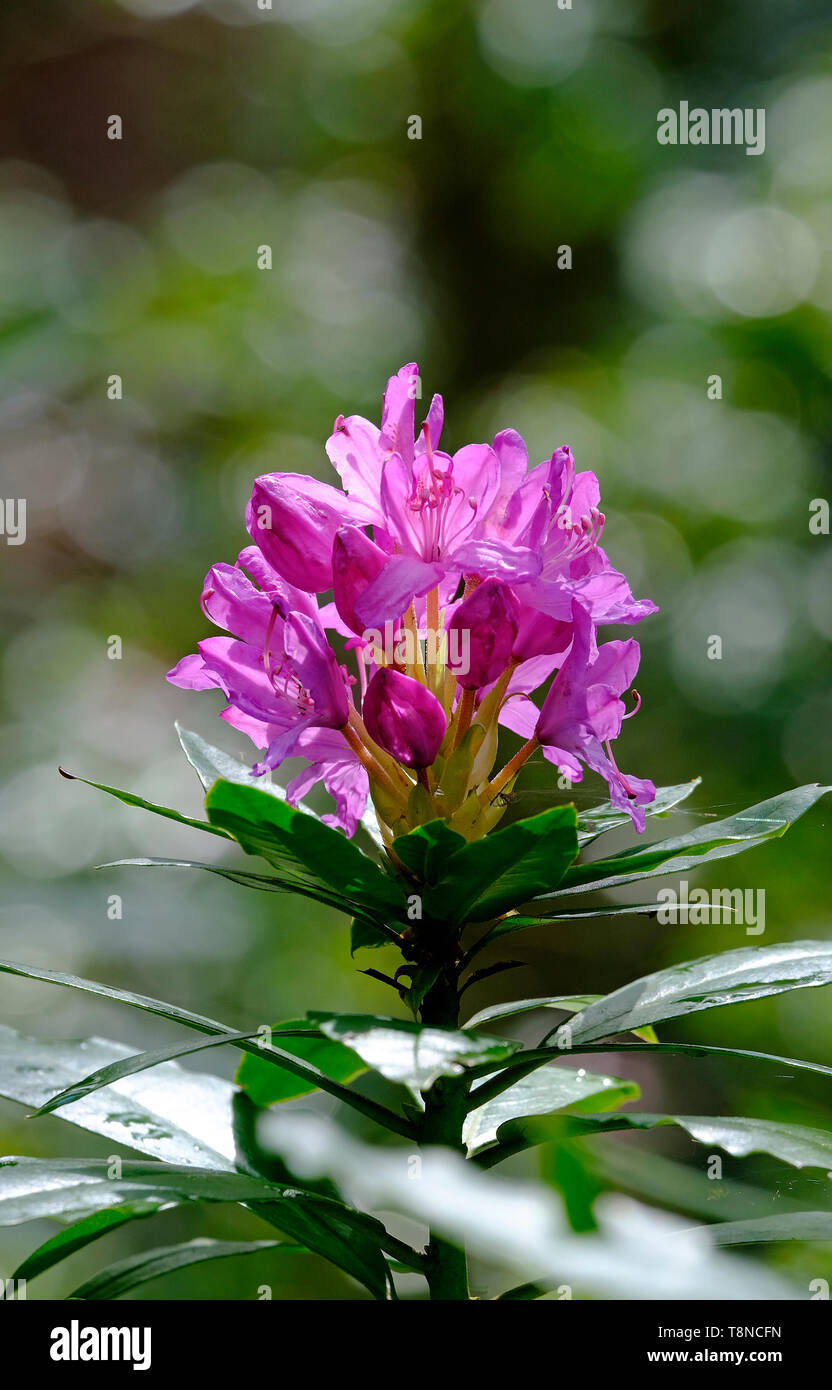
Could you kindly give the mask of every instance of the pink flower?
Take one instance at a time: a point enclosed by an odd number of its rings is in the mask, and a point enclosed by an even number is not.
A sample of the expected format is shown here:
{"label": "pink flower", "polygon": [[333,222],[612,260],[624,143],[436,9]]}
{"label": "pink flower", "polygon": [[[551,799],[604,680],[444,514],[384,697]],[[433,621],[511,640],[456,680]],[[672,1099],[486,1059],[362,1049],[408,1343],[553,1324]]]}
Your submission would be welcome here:
{"label": "pink flower", "polygon": [[332,586],[332,547],[336,531],[348,520],[362,521],[367,519],[364,509],[352,503],[334,487],[305,475],[271,474],[256,479],[246,514],[247,529],[266,559],[281,576],[299,589],[314,593]]}
{"label": "pink flower", "polygon": [[[318,774],[312,779],[339,786],[346,823],[355,823],[359,796],[367,794],[366,772],[339,732],[348,722],[350,706],[346,674],[326,640],[315,600],[275,574],[254,547],[240,553],[237,568],[224,564],[214,565],[206,578],[202,599],[204,611],[216,624],[236,635],[211,637],[198,643],[198,654],[185,657],[167,675],[172,684],[191,689],[219,688],[230,704],[222,716],[267,752],[253,770],[263,774],[294,754],[309,757]],[[241,568],[242,563],[257,576],[263,588],[256,587]],[[311,769],[301,776],[304,790],[309,786]]]}
{"label": "pink flower", "polygon": [[418,681],[390,667],[378,669],[370,681],[363,703],[363,717],[369,734],[379,745],[405,767],[420,769],[428,768],[434,761],[445,736],[447,724],[443,709],[437,698]]}
{"label": "pink flower", "polygon": [[[297,798],[319,779],[335,798],[338,822],[351,834],[371,788],[385,834],[394,835],[407,825],[415,772],[419,772],[421,815],[434,810],[474,839],[496,821],[496,791],[516,774],[517,760],[489,781],[500,721],[578,780],[585,764],[608,780],[611,801],[626,808],[640,829],[653,784],[619,773],[610,747],[626,716],[621,696],[635,675],[640,651],[635,641],[596,645],[596,626],[606,622],[636,622],[656,609],[649,600],[634,600],[625,576],[613,568],[600,543],[604,522],[596,475],[576,472],[571,452],[565,445],[530,470],[526,445],[514,430],[502,430],[491,443],[467,444],[452,454],[442,451],[443,400],[434,396],[421,430],[416,431],[417,366],[409,363],[387,382],[380,427],[358,416],[339,417],[326,448],[344,489],[297,473],[269,474],[256,478],[245,518],[253,544],[241,552],[236,566],[215,564],[205,581],[203,611],[228,635],[208,637],[168,675],[171,682],[190,689],[220,688],[229,703],[221,715],[265,751],[254,771],[265,772],[293,756],[304,756],[310,765],[290,783],[289,796]],[[327,639],[327,629],[346,640],[346,663],[358,665],[351,677]],[[556,673],[540,715],[529,697]],[[473,719],[487,731],[464,743]],[[448,753],[460,750],[446,779]]]}
{"label": "pink flower", "polygon": [[[620,735],[623,719],[627,717],[620,695],[632,685],[640,660],[639,644],[633,639],[596,645],[593,625],[588,613],[576,601],[573,605],[573,638],[570,651],[557,673],[532,731],[543,748],[544,756],[574,782],[582,779],[582,762],[607,780],[611,803],[629,813],[638,831],[644,830],[645,818],[643,808],[655,798],[655,786],[651,781],[620,773],[611,750],[611,741]],[[531,711],[523,709],[519,720],[524,727],[518,728],[516,714],[511,723],[518,733],[527,730]]]}

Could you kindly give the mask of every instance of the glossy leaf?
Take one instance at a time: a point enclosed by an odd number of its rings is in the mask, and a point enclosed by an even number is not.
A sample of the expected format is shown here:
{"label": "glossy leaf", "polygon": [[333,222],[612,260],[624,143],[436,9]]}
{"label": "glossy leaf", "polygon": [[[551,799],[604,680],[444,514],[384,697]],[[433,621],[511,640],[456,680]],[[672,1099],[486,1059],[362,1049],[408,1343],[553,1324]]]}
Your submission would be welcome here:
{"label": "glossy leaf", "polygon": [[467,843],[464,837],[450,828],[444,820],[433,820],[396,839],[393,844],[397,855],[414,876],[429,886],[434,886],[444,878],[446,865],[451,856],[465,849]]}
{"label": "glossy leaf", "polygon": [[504,1088],[521,1074],[527,1074],[553,1059],[553,1054],[558,1056],[597,1053],[619,1053],[645,1051],[655,1054],[675,1054],[694,1058],[711,1057],[722,1060],[737,1059],[762,1062],[795,1071],[832,1077],[832,1066],[744,1049],[688,1043],[672,1043],[657,1041],[647,1041],[635,1043],[616,1042],[584,1043],[571,1049],[562,1049],[551,1046],[522,1050],[500,1064],[485,1063],[472,1069],[474,1077],[492,1074],[495,1093],[497,1086]]}
{"label": "glossy leaf", "polygon": [[766,1153],[796,1168],[817,1167],[828,1170],[832,1167],[832,1133],[805,1126],[743,1117],[718,1117],[651,1114],[635,1112],[582,1119],[568,1119],[564,1125],[559,1118],[527,1111],[525,1116],[511,1117],[499,1130],[497,1137],[501,1145],[512,1152],[561,1137],[574,1136],[587,1137],[612,1131],[647,1130],[668,1126],[681,1128],[700,1144],[723,1149],[734,1157],[745,1157],[753,1153]]}
{"label": "glossy leaf", "polygon": [[163,1063],[183,1055],[189,1055],[211,1048],[247,1040],[257,1036],[257,1029],[244,1032],[224,1034],[198,1042],[189,1042],[139,1054],[134,1054],[109,1063],[87,1076],[72,1083],[46,1101],[32,1114],[31,1118],[37,1118],[54,1112],[61,1108],[126,1077],[150,1070]]}
{"label": "glossy leaf", "polygon": [[[61,972],[0,960],[0,972],[61,985],[115,1001],[164,1017],[204,1034],[228,1040],[233,1031],[217,1021],[164,1002]],[[406,1137],[410,1136],[411,1128],[406,1121],[370,1099],[347,1089],[307,1063],[273,1046],[265,1050],[256,1043],[240,1039],[232,1044],[296,1075],[359,1110],[369,1118]],[[157,1066],[160,1055],[168,1057],[199,1050],[200,1043],[191,1048],[179,1045],[167,1049],[164,1054],[136,1054],[132,1070],[136,1071],[148,1066]]]}
{"label": "glossy leaf", "polygon": [[571,806],[559,806],[495,831],[482,840],[469,844],[454,832],[434,822],[394,841],[394,851],[417,872],[428,874],[424,896],[424,913],[443,922],[485,921],[555,888],[578,853],[575,809]]}
{"label": "glossy leaf", "polygon": [[[256,1105],[263,1107],[297,1098],[317,1090],[317,1085],[309,1078],[304,1079],[272,1065],[254,1053],[247,1053],[239,1065],[235,1079]],[[312,1065],[335,1081],[345,1085],[366,1070],[366,1065],[356,1053],[341,1043],[324,1036],[286,1038],[282,1043],[282,1050]],[[272,1032],[309,1029],[309,1020],[302,1019],[285,1021],[272,1025]]]}
{"label": "glossy leaf", "polygon": [[[463,1025],[466,1029],[479,1027],[483,1024],[537,1010],[546,1009],[554,1009],[575,1014],[603,997],[598,995],[582,995],[580,996],[552,996],[513,1001],[487,1007],[476,1014]],[[651,1042],[657,1041],[654,1031],[649,1027],[630,1030],[633,1034]]]}
{"label": "glossy leaf", "polygon": [[460,1075],[468,1067],[484,1061],[498,1062],[514,1053],[520,1045],[514,1041],[489,1037],[463,1030],[441,1029],[397,1019],[366,1015],[344,1015],[315,1012],[307,1016],[327,1036],[352,1049],[368,1066],[389,1080],[405,1086],[416,1095],[430,1088],[439,1077]]}
{"label": "glossy leaf", "polygon": [[[628,812],[618,809],[608,802],[578,814],[578,842],[583,848],[608,831],[624,827],[629,828],[632,823]],[[686,783],[658,788],[653,802],[644,807],[646,817],[664,816],[687,799],[700,784],[702,779],[698,777]]]}
{"label": "glossy leaf", "polygon": [[382,1252],[387,1233],[379,1222],[327,1198],[243,1174],[163,1164],[123,1161],[119,1177],[113,1178],[111,1160],[75,1159],[39,1159],[11,1157],[0,1159],[0,1226],[14,1225],[37,1218],[54,1217],[63,1220],[138,1201],[219,1202],[244,1203],[294,1239],[323,1255],[369,1288],[376,1298],[386,1298],[390,1287],[389,1272]]}
{"label": "glossy leaf", "polygon": [[156,804],[129,792],[83,778],[59,768],[62,777],[68,780],[77,780],[89,786],[102,791],[127,805],[142,809],[171,820],[225,839],[229,838],[228,833],[220,827],[207,822],[186,816],[173,809]]}
{"label": "glossy leaf", "polygon": [[701,825],[686,834],[640,848],[627,849],[614,856],[588,864],[575,865],[567,871],[556,891],[549,895],[549,901],[576,893],[593,891],[656,876],[691,871],[706,862],[732,856],[783,835],[790,826],[832,788],[815,784],[808,784],[771,798],[731,817]]}
{"label": "glossy leaf", "polygon": [[35,1249],[15,1270],[12,1278],[31,1280],[102,1237],[130,1222],[150,1216],[176,1203],[155,1201],[147,1202],[139,1201],[95,1212],[67,1226]]}
{"label": "glossy leaf", "polygon": [[832,942],[805,941],[740,948],[661,970],[630,983],[590,1005],[566,1025],[573,1046],[701,1010],[776,994],[794,989],[820,986],[832,982]]}
{"label": "glossy leaf", "polygon": [[820,1241],[832,1243],[832,1211],[805,1211],[797,1213],[777,1213],[763,1217],[727,1222],[708,1228],[709,1235],[719,1246],[736,1246],[796,1240],[801,1241]]}
{"label": "glossy leaf", "polygon": [[180,1269],[209,1261],[279,1251],[283,1254],[309,1253],[304,1246],[275,1240],[243,1242],[199,1238],[186,1243],[158,1248],[130,1256],[117,1262],[95,1275],[68,1295],[69,1299],[86,1300],[104,1300],[117,1299],[137,1287]]}
{"label": "glossy leaf", "polygon": [[[207,1074],[187,1072],[172,1061],[156,1068],[152,1075],[130,1076],[65,1107],[61,1117],[80,1127],[122,1145],[167,1162],[233,1171],[235,1150],[232,1126],[231,1099],[234,1089],[230,1082]],[[132,1058],[131,1050],[122,1044],[95,1037],[79,1042],[33,1040],[5,1027],[0,1027],[0,1095],[35,1110],[93,1069]]]}
{"label": "glossy leaf", "polygon": [[[270,780],[268,775],[256,776],[252,771],[251,767],[204,740],[200,735],[185,729],[176,722],[176,730],[183,750],[206,792],[211,788],[218,779],[262,790],[282,801],[286,801],[286,790]],[[383,843],[372,808],[361,820],[352,841],[375,858],[378,850]],[[300,801],[297,809],[321,819],[305,802]]]}
{"label": "glossy leaf", "polygon": [[565,996],[540,997],[506,1002],[489,1006],[476,1013],[462,1026],[466,1029],[473,1029],[492,1022],[541,1009],[555,1009],[575,1013],[603,996],[593,995]]}
{"label": "glossy leaf", "polygon": [[68,1218],[136,1201],[276,1202],[283,1196],[283,1188],[234,1172],[145,1161],[124,1160],[121,1164],[121,1178],[113,1179],[111,1161],[107,1159],[46,1159],[12,1156],[0,1159],[0,1226],[8,1226],[43,1217]]}
{"label": "glossy leaf", "polygon": [[403,888],[341,834],[313,818],[260,790],[220,781],[215,784],[206,798],[206,809],[211,822],[233,836],[247,853],[261,856],[274,866],[289,882],[307,889],[337,895],[343,904],[342,909],[351,915],[406,918],[406,901]]}
{"label": "glossy leaf", "polygon": [[[465,1120],[463,1136],[469,1155],[477,1154],[495,1141],[511,1121],[514,1125],[535,1124],[535,1118],[566,1110],[582,1113],[604,1112],[639,1098],[640,1090],[637,1083],[550,1064],[521,1079],[484,1105],[471,1110]],[[477,1090],[475,1086],[471,1099],[476,1100]]]}
{"label": "glossy leaf", "polygon": [[185,729],[177,722],[175,727],[183,750],[206,792],[219,780],[249,786],[285,801],[285,790],[271,781],[269,775],[255,776],[251,767],[219,748],[209,743],[196,733]]}
{"label": "glossy leaf", "polygon": [[271,876],[253,873],[219,864],[214,865],[198,861],[152,857],[134,857],[111,861],[95,866],[99,870],[124,867],[153,867],[202,870],[227,879],[232,882],[261,891],[277,892],[286,894],[298,891],[292,883]]}
{"label": "glossy leaf", "polygon": [[[581,1154],[584,1167],[603,1187],[624,1193],[655,1206],[708,1222],[741,1220],[771,1210],[772,1191],[723,1176],[719,1182],[707,1178],[704,1166],[675,1161],[654,1152],[649,1146],[621,1143],[582,1144]],[[781,1187],[777,1210],[800,1211],[802,1203],[794,1201]],[[479,1161],[485,1163],[488,1156],[483,1155]]]}

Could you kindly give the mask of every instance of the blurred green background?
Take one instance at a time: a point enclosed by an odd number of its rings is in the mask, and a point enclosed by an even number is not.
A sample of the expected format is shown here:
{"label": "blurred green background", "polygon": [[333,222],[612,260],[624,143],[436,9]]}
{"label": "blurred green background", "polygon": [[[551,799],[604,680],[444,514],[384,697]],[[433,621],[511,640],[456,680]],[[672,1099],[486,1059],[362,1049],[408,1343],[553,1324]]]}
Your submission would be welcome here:
{"label": "blurred green background", "polygon": [[[0,27],[0,495],[28,500],[26,544],[2,544],[1,955],[79,973],[196,1007],[240,1027],[317,1008],[390,1011],[390,995],[350,962],[345,920],[306,902],[248,893],[213,877],[91,870],[100,861],[134,854],[204,856],[200,835],[116,805],[55,771],[61,765],[196,813],[200,790],[176,743],[174,718],[246,758],[252,750],[216,718],[220,700],[167,687],[163,673],[207,631],[197,604],[203,573],[246,541],[241,513],[254,475],[273,469],[331,475],[322,447],[338,411],[377,417],[386,376],[417,357],[426,393],[444,392],[452,447],[512,425],[526,437],[534,463],[565,441],[601,479],[610,556],[662,610],[641,626],[643,710],[621,738],[621,766],[663,784],[705,778],[678,830],[808,780],[832,780],[830,538],[809,533],[811,499],[828,497],[832,354],[832,20],[826,0],[662,4],[657,0],[442,0],[235,0],[5,0]],[[779,843],[715,867],[704,885],[766,889],[766,936],[747,938],[741,926],[669,927],[622,919],[537,932],[519,947],[527,966],[470,991],[470,1011],[507,995],[604,990],[664,964],[748,943],[827,935],[830,808],[822,804]],[[830,1126],[828,1086],[746,1066],[610,1056],[598,1068],[640,1080],[649,1110],[762,1115]],[[675,1024],[671,1034],[832,1061],[830,994],[812,989]],[[42,985],[1,979],[0,1021],[38,1036],[119,1038],[139,1048],[178,1039],[172,1026]],[[277,1298],[357,1298],[354,1286],[313,1259],[277,1266],[264,1259],[184,1272],[147,1287],[148,1298],[251,1298],[269,1281]],[[30,1289],[30,1298],[64,1294],[107,1260],[184,1235],[263,1231],[254,1219],[222,1209],[167,1213],[113,1235]],[[766,153],[749,158],[742,147],[660,147],[655,113],[684,99],[692,105],[766,108]],[[0,1103],[1,1152],[100,1155],[112,1147],[56,1119],[26,1122],[19,1107]],[[825,1204],[824,1182],[767,1161],[725,1161],[725,1175],[771,1184],[781,1200]],[[781,1247],[767,1256],[810,1277],[832,1273],[830,1249]],[[0,1231],[0,1273],[50,1233],[47,1224]],[[545,765],[531,768],[512,815],[539,809],[554,784]],[[635,1145],[704,1167],[705,1157],[682,1137],[660,1134]],[[235,1058],[213,1052],[203,1068],[231,1074]],[[589,777],[577,791],[582,806],[604,799]],[[107,399],[107,378],[123,377],[123,400]],[[111,893],[123,896],[122,921],[106,915]],[[111,114],[123,118],[123,140],[106,138]],[[707,659],[709,636],[723,638],[722,661]],[[260,246],[272,246],[272,270],[256,268]],[[572,269],[558,269],[559,247],[572,247]],[[112,635],[122,638],[122,660],[107,658]]]}

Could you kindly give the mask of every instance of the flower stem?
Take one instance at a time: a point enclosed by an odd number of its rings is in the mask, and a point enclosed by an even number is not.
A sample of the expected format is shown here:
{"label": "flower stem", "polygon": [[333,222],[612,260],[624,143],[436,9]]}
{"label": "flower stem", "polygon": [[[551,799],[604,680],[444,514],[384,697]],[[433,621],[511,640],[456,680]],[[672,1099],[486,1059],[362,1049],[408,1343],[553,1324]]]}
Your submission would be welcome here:
{"label": "flower stem", "polygon": [[[421,1127],[421,1143],[428,1145],[440,1145],[463,1154],[462,1127],[468,1107],[468,1082],[466,1078],[439,1078],[424,1095],[425,1109]],[[426,1274],[431,1301],[468,1301],[470,1297],[468,1282],[467,1257],[465,1249],[431,1231],[426,1251]],[[459,1007],[456,983],[444,973],[425,997],[421,1010],[422,1022],[448,1028],[457,1028]]]}
{"label": "flower stem", "polygon": [[539,746],[537,736],[533,735],[515,754],[493,780],[488,784],[480,795],[481,804],[485,805],[496,797],[499,793],[516,775],[519,770],[531,755]]}
{"label": "flower stem", "polygon": [[401,791],[394,784],[388,774],[371,752],[364,744],[360,736],[349,722],[340,729],[347,742],[367,771],[369,776],[385,789],[387,793],[397,800],[401,802]]}
{"label": "flower stem", "polygon": [[463,688],[457,713],[457,725],[454,744],[454,748],[458,747],[470,726],[475,709],[475,697],[477,692],[473,689]]}

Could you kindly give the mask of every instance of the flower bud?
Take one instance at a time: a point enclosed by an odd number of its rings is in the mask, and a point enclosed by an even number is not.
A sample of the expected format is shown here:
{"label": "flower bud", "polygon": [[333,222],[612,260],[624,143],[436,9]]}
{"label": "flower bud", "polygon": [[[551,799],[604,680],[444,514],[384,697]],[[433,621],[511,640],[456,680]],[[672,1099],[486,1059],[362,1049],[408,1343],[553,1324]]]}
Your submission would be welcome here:
{"label": "flower bud", "polygon": [[267,560],[280,575],[301,590],[319,592],[330,588],[333,582],[331,556],[335,532],[349,519],[348,500],[334,488],[313,479],[290,474],[274,474],[260,476],[255,481],[247,510],[246,520],[249,533]]}
{"label": "flower bud", "polygon": [[332,552],[333,592],[335,605],[341,618],[356,634],[361,635],[365,629],[355,612],[356,601],[377,576],[389,557],[357,526],[343,526],[335,535]]}
{"label": "flower bud", "polygon": [[503,673],[512,659],[512,649],[518,632],[519,604],[511,589],[499,580],[488,579],[460,604],[448,625],[448,653],[447,666],[464,689],[476,689],[489,685]]}
{"label": "flower bud", "polygon": [[418,681],[389,667],[381,667],[370,680],[362,705],[362,715],[368,731],[375,742],[404,766],[420,769],[430,766],[435,759],[446,733],[447,725],[443,708],[435,696]]}

